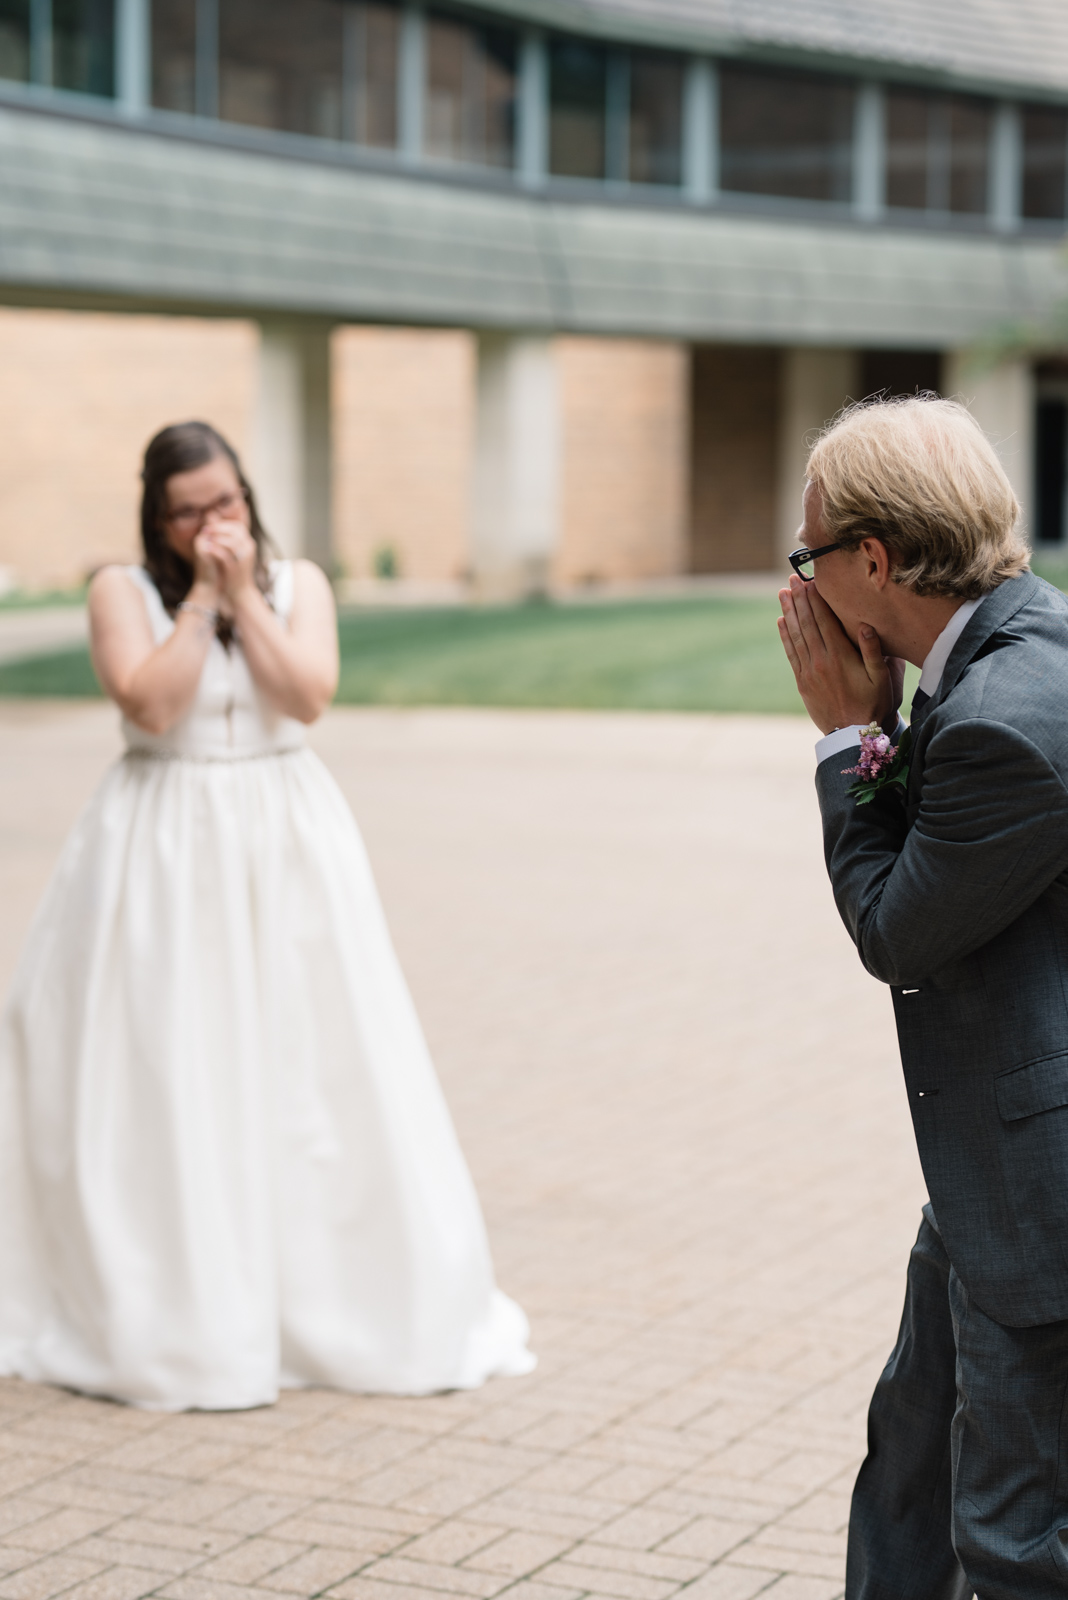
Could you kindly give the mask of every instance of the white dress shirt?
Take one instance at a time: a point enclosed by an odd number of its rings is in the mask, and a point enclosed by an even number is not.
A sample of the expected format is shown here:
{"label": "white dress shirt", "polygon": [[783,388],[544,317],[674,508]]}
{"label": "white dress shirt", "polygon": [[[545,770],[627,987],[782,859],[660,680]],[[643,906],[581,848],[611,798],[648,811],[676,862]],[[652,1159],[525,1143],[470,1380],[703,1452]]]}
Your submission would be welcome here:
{"label": "white dress shirt", "polygon": [[[923,663],[918,688],[933,697],[940,686],[945,667],[953,648],[969,620],[985,597],[964,602],[954,613],[933,644]],[[853,725],[835,730],[819,739],[816,744],[816,765],[839,752],[859,746],[863,725]],[[905,726],[900,718],[896,737],[899,737]]]}

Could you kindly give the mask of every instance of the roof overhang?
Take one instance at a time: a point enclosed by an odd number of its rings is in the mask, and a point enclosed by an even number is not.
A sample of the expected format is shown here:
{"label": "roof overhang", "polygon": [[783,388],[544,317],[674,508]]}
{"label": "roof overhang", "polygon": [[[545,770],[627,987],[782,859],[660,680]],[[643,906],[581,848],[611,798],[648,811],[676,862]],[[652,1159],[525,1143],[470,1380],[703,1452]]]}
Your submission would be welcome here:
{"label": "roof overhang", "polygon": [[296,159],[270,151],[182,139],[132,126],[48,116],[0,106],[0,301],[237,316],[302,316],[340,321],[533,330],[699,341],[887,347],[959,347],[987,337],[1004,324],[1041,320],[1066,290],[1061,241],[922,228],[863,226],[845,216],[777,215],[618,203],[591,192],[537,197],[504,188]]}
{"label": "roof overhang", "polygon": [[709,20],[706,24],[662,10],[646,12],[577,0],[485,0],[477,9],[550,30],[583,35],[609,42],[663,48],[873,80],[899,82],[1004,98],[1068,104],[1068,63],[1063,85],[953,66],[935,57],[901,59],[886,53],[830,51],[822,47],[752,37]]}

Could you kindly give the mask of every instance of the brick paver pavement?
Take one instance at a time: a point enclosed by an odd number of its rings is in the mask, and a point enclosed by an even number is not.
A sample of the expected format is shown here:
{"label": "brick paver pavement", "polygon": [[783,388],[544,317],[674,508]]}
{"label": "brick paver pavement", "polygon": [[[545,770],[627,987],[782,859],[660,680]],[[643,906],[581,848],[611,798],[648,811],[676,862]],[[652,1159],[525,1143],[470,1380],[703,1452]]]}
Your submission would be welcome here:
{"label": "brick paver pavement", "polygon": [[[307,1390],[259,1412],[158,1416],[10,1380],[0,1381],[0,1600],[140,1600],[262,1600],[326,1594],[341,1600],[581,1600],[666,1600],[683,1590],[694,1600],[829,1600],[841,1594],[848,1492],[862,1449],[865,1400],[894,1336],[906,1256],[922,1196],[885,994],[861,970],[837,919],[823,875],[811,779],[812,733],[804,720],[337,711],[313,736],[352,800],[364,828],[392,925],[486,1209],[500,1281],[528,1307],[541,1365],[529,1379],[492,1381],[481,1392],[410,1401]],[[0,967],[6,977],[34,901],[68,824],[118,743],[107,707],[0,707]]]}

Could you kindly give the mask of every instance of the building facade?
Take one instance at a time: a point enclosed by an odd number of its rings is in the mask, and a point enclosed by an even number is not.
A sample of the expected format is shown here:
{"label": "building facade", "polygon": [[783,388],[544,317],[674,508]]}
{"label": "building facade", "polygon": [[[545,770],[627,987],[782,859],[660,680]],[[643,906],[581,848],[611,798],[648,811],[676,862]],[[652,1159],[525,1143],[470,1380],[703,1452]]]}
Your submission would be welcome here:
{"label": "building facade", "polygon": [[[488,594],[622,577],[776,568],[796,529],[806,439],[850,397],[928,389],[965,396],[1003,453],[1035,541],[1054,548],[1067,538],[1068,370],[1055,348],[984,363],[975,350],[1049,323],[1062,299],[1068,190],[1068,12],[1055,0],[911,0],[880,8],[849,0],[785,8],[768,0],[487,0],[476,6],[385,0],[0,0],[0,562],[27,584],[69,580],[131,539],[132,470],[116,473],[109,531],[89,508],[106,451],[78,465],[78,417],[135,450],[157,423],[211,410],[247,449],[278,542],[357,576],[392,569],[425,580],[473,578]],[[38,451],[43,417],[65,418]]]}

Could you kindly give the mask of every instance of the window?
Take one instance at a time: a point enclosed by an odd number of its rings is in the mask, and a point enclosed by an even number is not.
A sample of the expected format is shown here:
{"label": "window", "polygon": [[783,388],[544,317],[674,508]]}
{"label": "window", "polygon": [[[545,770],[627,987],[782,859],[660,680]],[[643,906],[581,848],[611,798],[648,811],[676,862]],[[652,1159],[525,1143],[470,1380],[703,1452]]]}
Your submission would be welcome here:
{"label": "window", "polygon": [[983,214],[988,210],[990,145],[992,118],[989,103],[959,96],[949,98],[949,211],[963,214]]}
{"label": "window", "polygon": [[911,395],[923,392],[940,392],[942,383],[942,357],[939,352],[930,350],[881,349],[862,351],[860,363],[860,397],[864,398],[881,393],[891,397]]}
{"label": "window", "polygon": [[853,86],[838,79],[728,66],[721,68],[721,185],[724,190],[813,200],[847,202],[852,194],[852,143],[855,92]]}
{"label": "window", "polygon": [[219,0],[219,116],[225,121],[338,139],[342,131],[343,8],[339,0],[301,0],[298,6],[287,0]]}
{"label": "window", "polygon": [[114,93],[114,0],[52,0],[52,49],[53,83],[56,87],[110,98]]}
{"label": "window", "polygon": [[345,5],[345,99],[344,136],[362,145],[381,148],[395,148],[398,137],[398,108],[399,14],[395,5],[369,2]]}
{"label": "window", "polygon": [[0,79],[27,81],[29,77],[29,43],[30,33],[29,10],[30,0],[0,0]]}
{"label": "window", "polygon": [[603,48],[576,40],[557,39],[551,42],[549,56],[550,102],[549,170],[553,175],[593,179],[604,179],[606,160],[606,103],[607,57]]}
{"label": "window", "polygon": [[947,211],[960,214],[983,214],[988,210],[989,159],[991,112],[988,102],[963,96],[934,96],[915,91],[893,90],[887,94],[887,202],[890,207]]}
{"label": "window", "polygon": [[682,178],[682,110],[684,66],[681,58],[658,53],[634,51],[630,59],[629,154],[628,173],[631,182],[679,186]]}
{"label": "window", "polygon": [[[207,41],[197,33],[198,0],[152,0],[152,104],[170,110],[215,115],[216,63],[218,71],[218,114],[223,120],[390,148],[397,144],[398,8],[387,0],[303,0],[219,0],[219,57],[203,55],[206,42],[211,47],[213,28],[209,20]],[[207,80],[198,87],[200,70]]]}
{"label": "window", "polygon": [[188,113],[196,111],[196,0],[153,0],[151,19],[152,36],[151,43],[152,104],[163,109]]}
{"label": "window", "polygon": [[1028,219],[1064,219],[1068,213],[1066,198],[1068,191],[1068,113],[1055,108],[1025,107],[1022,113],[1023,159],[1022,190],[1022,215]]}
{"label": "window", "polygon": [[891,91],[886,100],[887,145],[886,193],[888,206],[898,208],[925,209],[928,203],[928,171],[930,155],[929,120],[930,98],[922,93]]}
{"label": "window", "polygon": [[514,166],[514,140],[516,65],[515,36],[508,30],[474,25],[457,19],[433,14],[428,19],[425,153],[438,159],[504,168]]}
{"label": "window", "polygon": [[1068,405],[1063,397],[1043,396],[1038,400],[1036,414],[1035,456],[1036,519],[1038,540],[1043,544],[1062,544],[1065,536],[1065,494],[1068,475]]}

